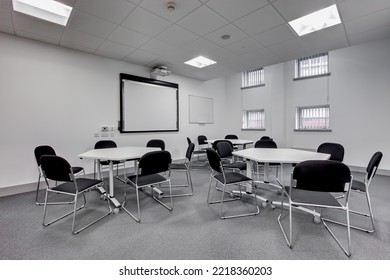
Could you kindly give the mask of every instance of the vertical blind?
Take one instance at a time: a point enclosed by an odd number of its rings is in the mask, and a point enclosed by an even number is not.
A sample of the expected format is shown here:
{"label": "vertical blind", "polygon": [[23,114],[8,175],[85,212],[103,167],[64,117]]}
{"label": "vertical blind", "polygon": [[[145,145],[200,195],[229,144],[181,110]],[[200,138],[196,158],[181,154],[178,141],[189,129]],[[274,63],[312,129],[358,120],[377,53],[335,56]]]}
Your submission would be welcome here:
{"label": "vertical blind", "polygon": [[242,125],[242,129],[264,129],[265,127],[265,114],[264,109],[259,109],[261,110],[253,110],[243,111]]}
{"label": "vertical blind", "polygon": [[255,86],[263,85],[264,83],[264,70],[263,68],[259,68],[253,70],[242,72],[242,88],[250,87]]}
{"label": "vertical blind", "polygon": [[325,74],[329,73],[328,58],[328,53],[323,53],[311,56],[302,58],[296,60],[296,65],[295,78],[298,78],[307,77]]}
{"label": "vertical blind", "polygon": [[297,107],[296,110],[296,129],[301,130],[317,130],[330,129],[329,122],[329,115],[330,109],[329,105],[323,105],[321,106]]}

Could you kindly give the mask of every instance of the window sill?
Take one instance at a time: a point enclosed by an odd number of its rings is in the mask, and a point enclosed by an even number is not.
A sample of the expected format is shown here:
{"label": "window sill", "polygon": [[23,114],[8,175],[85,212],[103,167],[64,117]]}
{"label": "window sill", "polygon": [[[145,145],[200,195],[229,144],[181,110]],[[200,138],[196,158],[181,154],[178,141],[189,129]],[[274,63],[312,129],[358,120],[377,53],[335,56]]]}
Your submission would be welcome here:
{"label": "window sill", "polygon": [[293,81],[305,80],[307,79],[316,78],[330,76],[331,74],[330,72],[328,73],[317,75],[315,75],[303,77],[294,78]]}
{"label": "window sill", "polygon": [[245,131],[265,131],[266,129],[265,128],[253,129],[245,129],[243,128],[240,130]]}
{"label": "window sill", "polygon": [[241,90],[249,89],[254,88],[261,87],[265,86],[265,82],[264,84],[257,85],[245,87],[241,87]]}
{"label": "window sill", "polygon": [[332,129],[294,129],[294,132],[332,132]]}

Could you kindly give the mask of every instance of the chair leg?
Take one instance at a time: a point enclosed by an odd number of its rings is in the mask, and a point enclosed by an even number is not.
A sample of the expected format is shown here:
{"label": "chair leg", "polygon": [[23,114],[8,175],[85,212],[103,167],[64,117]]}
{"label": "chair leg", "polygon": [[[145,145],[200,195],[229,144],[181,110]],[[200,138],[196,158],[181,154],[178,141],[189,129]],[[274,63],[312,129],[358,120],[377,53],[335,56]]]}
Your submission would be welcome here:
{"label": "chair leg", "polygon": [[[174,210],[173,209],[172,191],[172,189],[171,184],[169,179],[168,184],[169,182],[169,190],[170,206],[167,205],[160,200],[154,196],[154,193],[152,189],[152,195],[153,199],[159,203],[163,206],[170,211]],[[161,185],[160,183],[159,186]]]}
{"label": "chair leg", "polygon": [[[137,217],[126,208],[125,209],[126,199],[126,195],[127,191],[125,189],[125,199],[122,205],[122,209],[133,218],[136,222],[140,223],[141,221],[141,215],[139,199],[139,191],[138,187],[135,186],[136,194],[137,205],[138,217]],[[125,186],[126,188],[128,187],[126,186]]]}
{"label": "chair leg", "polygon": [[284,228],[282,224],[282,219],[286,218],[283,216],[284,212],[284,199],[282,194],[281,208],[281,212],[278,217],[278,223],[282,231],[284,237],[289,248],[292,248],[292,209],[291,202],[290,200],[288,204],[289,206],[289,214],[288,212],[289,218],[289,228],[288,237],[287,235]]}

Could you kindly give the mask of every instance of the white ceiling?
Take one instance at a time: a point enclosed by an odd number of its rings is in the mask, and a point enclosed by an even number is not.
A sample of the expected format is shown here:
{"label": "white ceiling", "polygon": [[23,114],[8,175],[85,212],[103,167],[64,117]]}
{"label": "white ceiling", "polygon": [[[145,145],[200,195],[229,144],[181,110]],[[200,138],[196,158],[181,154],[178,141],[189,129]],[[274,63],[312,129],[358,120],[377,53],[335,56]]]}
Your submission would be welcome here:
{"label": "white ceiling", "polygon": [[[168,0],[57,0],[74,7],[66,28],[13,11],[11,0],[0,0],[0,32],[7,33],[85,52],[149,67],[165,65],[175,74],[202,80],[206,80],[260,67],[282,62],[309,55],[341,48],[369,41],[390,37],[390,0],[175,0],[176,11],[169,11],[166,7]],[[296,18],[328,6],[336,3],[343,23],[318,32],[299,37],[292,31],[287,22]],[[218,63],[200,70],[183,63],[201,54]],[[228,34],[232,37],[228,40],[220,39],[223,34]]]}

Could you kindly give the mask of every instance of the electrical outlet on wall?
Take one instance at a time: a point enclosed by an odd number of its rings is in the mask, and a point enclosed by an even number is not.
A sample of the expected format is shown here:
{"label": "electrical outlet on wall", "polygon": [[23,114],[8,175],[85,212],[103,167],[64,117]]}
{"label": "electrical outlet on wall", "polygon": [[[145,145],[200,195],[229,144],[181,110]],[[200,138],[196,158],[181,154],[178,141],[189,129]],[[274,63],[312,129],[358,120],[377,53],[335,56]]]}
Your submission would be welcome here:
{"label": "electrical outlet on wall", "polygon": [[101,126],[101,132],[108,132],[109,131],[109,127],[107,126]]}

